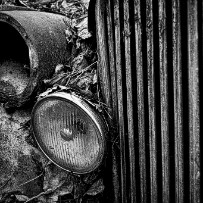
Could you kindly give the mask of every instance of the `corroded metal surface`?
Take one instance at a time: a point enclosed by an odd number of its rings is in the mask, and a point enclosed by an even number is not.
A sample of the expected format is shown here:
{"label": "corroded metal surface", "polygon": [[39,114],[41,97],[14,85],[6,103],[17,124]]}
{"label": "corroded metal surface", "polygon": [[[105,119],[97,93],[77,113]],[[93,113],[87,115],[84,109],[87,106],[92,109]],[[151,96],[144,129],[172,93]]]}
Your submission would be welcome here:
{"label": "corroded metal surface", "polygon": [[159,55],[160,77],[160,107],[161,113],[160,111],[161,121],[161,144],[162,158],[161,156],[162,162],[162,196],[163,202],[167,203],[171,202],[170,199],[170,192],[169,188],[170,180],[169,159],[169,123],[168,96],[168,63],[167,56],[168,52],[167,37],[166,13],[166,4],[165,0],[160,0],[158,5],[159,7],[159,16],[158,20],[159,24]]}
{"label": "corroded metal surface", "polygon": [[156,112],[156,107],[155,86],[155,62],[154,55],[155,57],[154,48],[154,38],[155,40],[154,28],[153,7],[152,0],[147,0],[146,3],[146,35],[147,45],[146,43],[147,49],[147,71],[146,68],[147,73],[147,77],[148,81],[147,86],[148,96],[147,94],[148,116],[147,122],[148,124],[149,137],[149,141],[150,173],[150,180],[151,198],[151,202],[155,203],[156,202],[157,202],[158,197],[158,193],[157,188],[158,190],[157,177],[157,132],[156,119],[157,121]]}
{"label": "corroded metal surface", "polygon": [[[121,195],[120,202],[181,202],[200,202],[200,150],[200,134],[201,128],[200,123],[202,115],[200,111],[200,98],[202,74],[201,75],[202,61],[201,57],[202,49],[202,1],[182,1],[178,0],[170,1],[161,0],[151,1],[127,0],[122,2],[117,0],[107,1],[97,0],[97,5],[106,3],[107,13],[103,12],[96,21],[103,20],[103,24],[97,24],[98,47],[106,45],[106,53],[100,56],[106,63],[99,67],[101,84],[105,101],[112,101],[109,105],[112,109],[111,117],[117,121],[117,128],[120,141],[120,163],[116,162],[121,169],[119,174]],[[106,29],[99,33],[98,29],[102,29],[102,25]]]}
{"label": "corroded metal surface", "polygon": [[199,73],[201,70],[199,67],[198,46],[203,46],[198,43],[198,38],[202,36],[198,35],[198,1],[189,0],[188,3],[188,68],[189,90],[189,138],[190,136],[189,144],[190,150],[189,148],[190,176],[190,202],[200,203],[200,111],[200,107],[199,92],[201,87],[199,85]]}
{"label": "corroded metal surface", "polygon": [[181,67],[182,63],[181,52],[181,29],[180,24],[181,26],[180,17],[180,1],[178,0],[179,1],[174,0],[172,6],[173,6],[172,10],[173,20],[173,25],[172,29],[173,33],[173,58],[174,58],[173,62],[174,72],[173,70],[174,92],[174,129],[175,143],[174,141],[175,147],[175,174],[176,178],[175,185],[175,198],[176,202],[178,202],[183,203],[184,201],[184,182],[183,169],[184,165],[183,158],[183,120],[182,103],[183,105],[182,98],[182,71]]}
{"label": "corroded metal surface", "polygon": [[[66,25],[64,20],[64,16],[60,15],[42,12],[34,11],[20,10],[10,10],[6,11],[3,9],[5,11],[0,11],[0,25],[5,27],[1,32],[4,37],[0,39],[6,41],[1,45],[1,49],[11,49],[10,50],[12,54],[12,44],[9,44],[9,41],[12,40],[12,34],[8,34],[10,37],[10,39],[7,38],[7,27],[11,27],[19,33],[22,38],[28,49],[28,53],[23,57],[27,57],[29,61],[28,65],[30,69],[29,77],[29,81],[24,91],[11,98],[7,102],[7,107],[20,106],[27,101],[34,90],[42,84],[42,80],[49,77],[53,74],[55,66],[60,63],[64,63],[68,59],[69,55],[67,48],[65,33]],[[15,41],[13,41],[14,45],[13,49],[16,51],[16,55],[19,55],[19,50],[21,50],[21,44],[16,44],[19,46],[15,48]],[[1,63],[4,59],[9,58],[9,50],[4,58],[1,57]],[[15,58],[15,62],[18,62],[18,58]],[[13,52],[12,58],[15,55]],[[8,48],[8,43],[10,47]],[[3,51],[1,50],[1,54]]]}
{"label": "corroded metal surface", "polygon": [[[112,83],[111,85],[110,75],[113,76],[115,81],[116,79],[116,74],[114,64],[112,64],[110,72],[108,69],[108,61],[107,46],[107,42],[105,36],[106,27],[105,26],[104,15],[105,9],[105,5],[100,2],[97,2],[95,10],[97,33],[98,33],[97,37],[97,41],[100,42],[101,47],[98,47],[99,65],[99,66],[104,68],[99,70],[99,74],[102,75],[103,80],[101,82],[102,92],[105,92],[106,98],[105,96],[105,101],[108,107],[109,114],[110,116],[112,112],[111,109],[111,105],[116,105],[117,107],[117,102],[113,104],[111,104],[114,98],[112,98],[110,90],[111,88]],[[120,169],[118,164],[119,156],[119,150],[116,150],[116,146],[113,146],[109,148],[111,152],[110,156],[112,160],[110,161],[111,167],[109,167],[109,171],[108,172],[112,173],[112,177],[110,174],[111,180],[111,181],[109,189],[111,191],[112,190],[114,194],[111,196],[113,196],[111,201],[116,202],[118,202],[120,198],[120,187],[119,172],[118,172]],[[110,117],[109,121],[111,129],[113,129],[117,127],[113,124],[117,121],[115,120]],[[110,139],[115,140],[117,139],[117,136],[113,135]],[[113,89],[113,94],[117,94],[117,90]],[[111,18],[110,13],[108,13],[109,21]],[[110,48],[111,46],[112,50],[114,45],[110,44]],[[113,52],[109,52],[110,55],[114,54]],[[114,77],[112,74],[112,72],[114,72]],[[118,63],[118,61],[117,61],[113,63]],[[115,118],[117,117],[115,114]],[[108,28],[109,30],[109,25]]]}

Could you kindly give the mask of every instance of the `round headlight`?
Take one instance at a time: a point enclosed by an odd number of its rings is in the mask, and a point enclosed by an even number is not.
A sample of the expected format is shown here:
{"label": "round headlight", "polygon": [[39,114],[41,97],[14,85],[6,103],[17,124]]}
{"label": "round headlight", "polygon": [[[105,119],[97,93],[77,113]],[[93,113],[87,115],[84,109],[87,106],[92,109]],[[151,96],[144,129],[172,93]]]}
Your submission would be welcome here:
{"label": "round headlight", "polygon": [[85,102],[76,96],[75,95],[63,92],[57,92],[49,95],[38,101],[34,107],[32,113],[32,124],[35,138],[39,146],[46,156],[58,166],[74,173],[81,174],[91,172],[99,166],[103,158],[105,147],[105,126],[103,121],[91,107]]}

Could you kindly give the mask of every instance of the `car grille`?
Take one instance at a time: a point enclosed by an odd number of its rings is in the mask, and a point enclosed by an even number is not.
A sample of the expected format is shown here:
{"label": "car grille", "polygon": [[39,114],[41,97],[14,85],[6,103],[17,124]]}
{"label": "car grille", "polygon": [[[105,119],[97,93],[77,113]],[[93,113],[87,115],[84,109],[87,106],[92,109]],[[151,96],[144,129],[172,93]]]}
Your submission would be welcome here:
{"label": "car grille", "polygon": [[102,93],[106,103],[110,108],[108,113],[111,115],[110,124],[115,130],[112,136],[112,177],[114,202],[195,202],[200,202],[200,142],[200,137],[202,114],[200,114],[200,93],[202,89],[202,17],[202,1],[192,0],[185,1],[175,0],[170,1],[162,0],[127,0],[121,1],[117,0],[107,1],[98,0],[95,8],[97,41],[99,60],[99,71]]}

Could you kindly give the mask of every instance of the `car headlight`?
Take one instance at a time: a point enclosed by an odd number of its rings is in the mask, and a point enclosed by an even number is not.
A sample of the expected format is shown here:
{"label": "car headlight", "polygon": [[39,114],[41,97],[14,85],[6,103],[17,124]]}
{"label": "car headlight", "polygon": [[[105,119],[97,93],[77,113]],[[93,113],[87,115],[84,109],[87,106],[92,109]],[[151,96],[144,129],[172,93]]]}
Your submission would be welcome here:
{"label": "car headlight", "polygon": [[68,171],[79,174],[87,173],[96,169],[101,163],[104,155],[105,147],[105,138],[106,128],[102,118],[85,102],[75,95],[63,92],[59,92],[57,93],[53,93],[39,100],[35,105],[32,112],[32,125],[35,138],[39,146],[46,156],[58,166]]}

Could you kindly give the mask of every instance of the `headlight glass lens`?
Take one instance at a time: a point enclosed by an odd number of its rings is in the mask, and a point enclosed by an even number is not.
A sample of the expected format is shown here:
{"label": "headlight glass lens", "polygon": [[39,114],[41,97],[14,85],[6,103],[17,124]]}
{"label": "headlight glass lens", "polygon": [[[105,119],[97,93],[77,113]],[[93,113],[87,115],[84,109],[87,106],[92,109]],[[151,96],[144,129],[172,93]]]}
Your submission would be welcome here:
{"label": "headlight glass lens", "polygon": [[45,98],[38,102],[33,111],[32,121],[35,137],[40,147],[45,154],[54,162],[61,167],[69,171],[77,173],[86,173],[91,171],[95,169],[99,164],[103,156],[104,150],[104,138],[100,129],[95,120],[91,118],[91,114],[89,114],[82,108],[70,100],[66,100],[63,98],[53,96]]}

